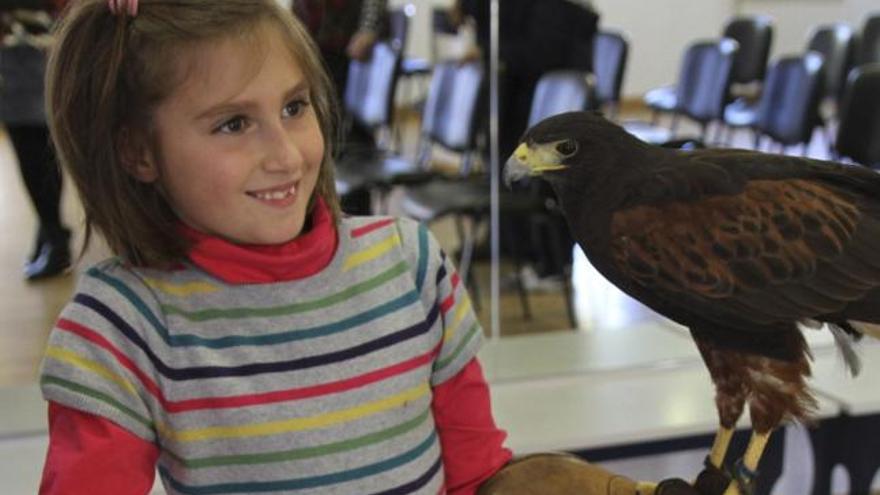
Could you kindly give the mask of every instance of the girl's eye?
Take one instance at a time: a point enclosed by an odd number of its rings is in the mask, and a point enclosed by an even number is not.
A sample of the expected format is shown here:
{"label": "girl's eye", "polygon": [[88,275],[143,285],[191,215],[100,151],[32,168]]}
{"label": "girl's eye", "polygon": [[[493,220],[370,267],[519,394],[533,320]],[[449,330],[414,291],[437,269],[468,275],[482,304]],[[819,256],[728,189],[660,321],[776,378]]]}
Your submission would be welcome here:
{"label": "girl's eye", "polygon": [[300,114],[309,104],[308,100],[302,99],[297,99],[291,101],[285,105],[283,112],[285,117],[294,117]]}
{"label": "girl's eye", "polygon": [[215,129],[215,132],[228,133],[232,134],[241,132],[245,130],[247,126],[247,122],[245,117],[241,116],[236,116],[228,120],[227,120]]}

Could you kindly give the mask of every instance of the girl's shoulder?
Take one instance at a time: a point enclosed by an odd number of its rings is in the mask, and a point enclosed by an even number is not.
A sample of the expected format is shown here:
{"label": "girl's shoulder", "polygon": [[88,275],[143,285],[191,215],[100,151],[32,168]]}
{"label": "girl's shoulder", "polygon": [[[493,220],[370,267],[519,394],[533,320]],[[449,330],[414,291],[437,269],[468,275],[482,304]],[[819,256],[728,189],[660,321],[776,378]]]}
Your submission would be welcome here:
{"label": "girl's shoulder", "polygon": [[189,282],[194,284],[199,276],[198,272],[187,265],[183,264],[165,269],[148,268],[136,266],[118,257],[113,257],[96,263],[84,270],[81,274],[77,284],[76,293],[90,296],[100,300],[106,300],[110,302],[117,300],[129,303],[135,301],[149,305],[154,300],[157,287],[177,285]]}

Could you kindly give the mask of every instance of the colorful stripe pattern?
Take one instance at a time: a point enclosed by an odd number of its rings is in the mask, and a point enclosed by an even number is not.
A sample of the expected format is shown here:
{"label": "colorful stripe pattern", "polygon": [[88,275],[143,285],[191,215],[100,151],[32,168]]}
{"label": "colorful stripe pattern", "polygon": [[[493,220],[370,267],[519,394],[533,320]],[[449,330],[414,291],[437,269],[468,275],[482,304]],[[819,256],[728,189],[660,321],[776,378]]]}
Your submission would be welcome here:
{"label": "colorful stripe pattern", "polygon": [[327,493],[439,493],[443,484],[440,448],[431,412],[431,387],[455,375],[476,353],[482,333],[458,276],[426,228],[406,219],[366,217],[346,219],[340,227],[340,247],[329,267],[311,278],[281,283],[239,286],[223,284],[195,267],[174,271],[132,269],[113,259],[90,269],[52,332],[43,365],[41,381],[45,398],[104,417],[161,446],[159,470],[168,493],[195,494],[274,493],[310,494]]}

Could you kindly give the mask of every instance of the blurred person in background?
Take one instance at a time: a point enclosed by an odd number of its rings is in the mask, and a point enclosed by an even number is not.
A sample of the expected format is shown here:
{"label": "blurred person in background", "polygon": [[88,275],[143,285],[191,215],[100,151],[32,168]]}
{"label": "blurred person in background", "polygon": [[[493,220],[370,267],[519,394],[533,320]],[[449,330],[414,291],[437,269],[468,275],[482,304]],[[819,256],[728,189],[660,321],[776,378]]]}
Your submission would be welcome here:
{"label": "blurred person in background", "polygon": [[24,274],[27,280],[37,280],[62,274],[70,265],[71,257],[69,245],[70,232],[62,223],[60,215],[60,202],[62,183],[61,173],[52,151],[43,105],[43,77],[45,69],[46,50],[51,40],[48,34],[53,20],[66,4],[66,0],[4,0],[0,5],[0,104],[0,119],[5,126],[18,160],[21,176],[38,217],[39,225],[33,250],[25,263]]}
{"label": "blurred person in background", "polygon": [[[549,71],[567,69],[588,71],[592,70],[592,40],[598,28],[600,15],[588,0],[504,0],[499,2],[499,156],[502,160],[513,152],[527,125],[534,91],[540,77]],[[523,281],[529,289],[545,288],[555,289],[566,266],[571,264],[573,242],[561,217],[548,221],[544,213],[528,214],[524,218],[505,211],[501,218],[502,252],[508,254],[506,246],[515,246],[526,251],[518,253],[525,261]],[[489,39],[490,31],[489,0],[458,0],[451,13],[451,18],[460,22],[469,17],[475,21],[477,49],[465,58],[481,57],[488,69]],[[544,181],[526,181],[515,186],[541,198],[543,204],[553,204],[556,196]],[[526,247],[516,240],[530,239]],[[548,242],[548,236],[556,236],[557,242]]]}
{"label": "blurred person in background", "polygon": [[[336,94],[339,101],[343,101],[350,60],[364,61],[369,59],[374,46],[384,31],[387,21],[387,0],[293,0],[293,12],[301,19],[315,40],[336,89]],[[365,145],[372,145],[373,140],[367,131],[353,126],[346,137],[347,141]]]}

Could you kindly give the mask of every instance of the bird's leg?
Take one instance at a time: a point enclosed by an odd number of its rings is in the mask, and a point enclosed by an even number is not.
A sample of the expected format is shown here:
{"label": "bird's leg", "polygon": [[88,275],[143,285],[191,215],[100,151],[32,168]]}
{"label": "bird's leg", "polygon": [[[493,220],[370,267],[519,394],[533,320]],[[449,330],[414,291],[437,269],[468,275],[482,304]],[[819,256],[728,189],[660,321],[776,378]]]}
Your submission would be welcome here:
{"label": "bird's leg", "polygon": [[724,460],[730,444],[736,424],[743,412],[748,394],[748,389],[741,373],[732,372],[732,358],[736,357],[728,353],[718,351],[707,342],[700,339],[694,334],[695,340],[710,373],[716,389],[715,401],[720,423],[712,448],[704,463],[704,468],[697,477],[693,486],[702,495],[722,495],[732,483],[733,479],[724,467]]}
{"label": "bird's leg", "polygon": [[743,458],[737,462],[735,471],[736,483],[731,483],[723,495],[739,495],[743,493],[751,493],[752,485],[754,479],[757,473],[757,468],[770,437],[772,431],[760,432],[756,430],[753,432]]}
{"label": "bird's leg", "polygon": [[709,462],[716,468],[721,468],[727,451],[734,432],[734,428],[728,428],[721,426],[718,430],[714,439],[713,445],[708,458]]}
{"label": "bird's leg", "polygon": [[752,472],[756,471],[759,462],[762,456],[770,437],[772,431],[760,433],[758,431],[754,431],[750,439],[749,444],[743,457],[743,464],[745,468]]}
{"label": "bird's leg", "polygon": [[657,487],[657,483],[640,481],[636,483],[636,487],[635,492],[638,495],[654,495]]}

